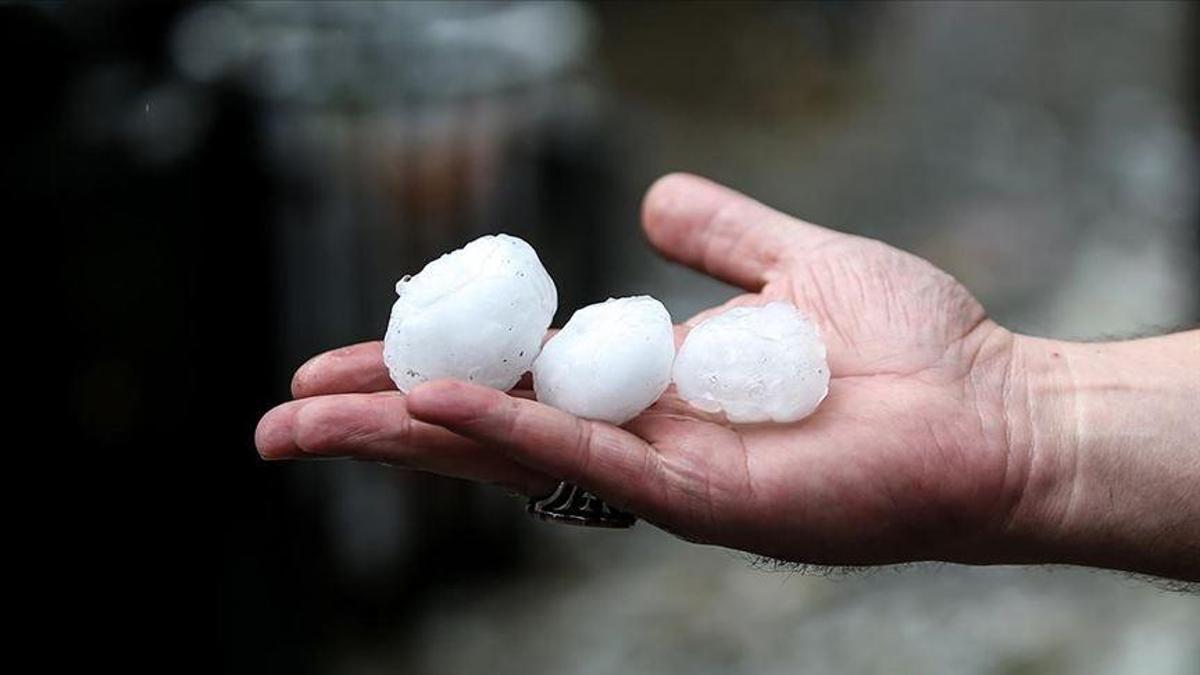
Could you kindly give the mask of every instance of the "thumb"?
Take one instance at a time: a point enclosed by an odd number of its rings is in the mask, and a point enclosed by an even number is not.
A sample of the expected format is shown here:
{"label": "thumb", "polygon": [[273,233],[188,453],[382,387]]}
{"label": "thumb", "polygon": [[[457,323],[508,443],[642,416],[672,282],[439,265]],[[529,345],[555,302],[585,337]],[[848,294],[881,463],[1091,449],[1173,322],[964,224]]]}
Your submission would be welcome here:
{"label": "thumb", "polygon": [[750,291],[758,291],[767,281],[771,269],[789,253],[814,247],[846,235],[790,217],[735,191],[698,176],[676,172],[658,179],[650,188],[644,198],[642,212],[643,226],[651,244],[664,257]]}

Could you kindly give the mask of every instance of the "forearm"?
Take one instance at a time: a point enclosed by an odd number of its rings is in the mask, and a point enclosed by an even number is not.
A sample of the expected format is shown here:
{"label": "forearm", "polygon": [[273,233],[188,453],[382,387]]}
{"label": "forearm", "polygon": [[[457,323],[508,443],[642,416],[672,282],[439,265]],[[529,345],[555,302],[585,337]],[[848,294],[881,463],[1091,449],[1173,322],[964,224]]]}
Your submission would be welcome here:
{"label": "forearm", "polygon": [[1162,337],[1117,343],[1074,343],[1028,338],[1017,339],[1008,399],[1010,421],[1015,419],[1012,442],[1021,467],[1013,473],[1022,494],[1009,521],[1009,534],[1026,550],[1044,561],[1100,566],[1200,581],[1200,330]]}

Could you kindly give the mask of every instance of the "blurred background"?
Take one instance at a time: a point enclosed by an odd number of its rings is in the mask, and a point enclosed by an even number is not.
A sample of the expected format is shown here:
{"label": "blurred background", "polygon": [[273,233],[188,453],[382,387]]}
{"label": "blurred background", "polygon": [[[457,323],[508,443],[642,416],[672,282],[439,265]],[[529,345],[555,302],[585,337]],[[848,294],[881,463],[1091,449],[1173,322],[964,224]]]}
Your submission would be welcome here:
{"label": "blurred background", "polygon": [[[260,413],[287,397],[291,370],[317,351],[382,336],[397,277],[485,232],[508,231],[531,240],[559,284],[561,323],[575,307],[614,295],[652,293],[680,320],[733,294],[730,288],[654,259],[638,232],[638,200],[653,178],[676,169],[704,174],[805,219],[881,239],[923,255],[964,281],[1002,324],[1019,331],[1075,339],[1121,337],[1194,325],[1200,315],[1197,140],[1200,13],[1191,3],[868,3],[829,1],[807,3],[319,2],[14,3],[0,6],[0,59],[9,93],[0,121],[3,181],[31,226],[52,239],[52,265],[79,339],[64,353],[62,442],[125,476],[94,505],[99,519],[149,524],[137,536],[103,528],[78,536],[77,553],[88,566],[120,566],[131,585],[151,586],[156,609],[196,598],[201,650],[225,672],[348,673],[1200,673],[1200,601],[1139,580],[1085,570],[925,565],[830,577],[758,570],[737,553],[685,544],[642,523],[629,532],[582,531],[529,521],[520,502],[491,489],[349,461],[265,466],[252,451],[253,427]],[[167,506],[187,506],[187,519],[170,520]],[[120,602],[127,589],[113,582],[105,597]]]}

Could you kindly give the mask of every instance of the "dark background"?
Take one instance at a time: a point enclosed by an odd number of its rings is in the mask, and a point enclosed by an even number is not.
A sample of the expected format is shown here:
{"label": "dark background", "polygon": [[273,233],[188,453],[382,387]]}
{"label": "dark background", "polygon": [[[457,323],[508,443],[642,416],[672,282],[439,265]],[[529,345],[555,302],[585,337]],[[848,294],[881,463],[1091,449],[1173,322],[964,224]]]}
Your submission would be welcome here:
{"label": "dark background", "polygon": [[95,646],[117,658],[196,665],[231,672],[620,672],[688,669],[693,672],[1094,672],[1197,672],[1200,616],[1194,604],[1141,585],[1083,573],[947,567],[840,580],[770,576],[723,552],[688,547],[642,526],[629,536],[553,531],[524,519],[520,503],[472,485],[358,464],[265,465],[252,450],[257,416],[286,397],[289,372],[313,352],[381,335],[396,278],[479,234],[504,229],[532,240],[560,287],[560,324],[573,308],[611,295],[651,291],[680,319],[723,298],[730,289],[654,261],[636,234],[637,199],[655,175],[679,168],[704,173],[798,215],[913,249],[960,276],[1006,326],[1073,339],[1128,335],[1193,325],[1200,313],[1196,253],[1197,10],[1188,4],[788,3],[609,4],[163,3],[108,2],[0,5],[0,55],[6,87],[2,173],[14,232],[46,239],[54,287],[55,416],[50,447],[83,486],[54,573],[87,580],[63,600],[64,632],[92,634],[121,615],[137,615],[136,634]]}

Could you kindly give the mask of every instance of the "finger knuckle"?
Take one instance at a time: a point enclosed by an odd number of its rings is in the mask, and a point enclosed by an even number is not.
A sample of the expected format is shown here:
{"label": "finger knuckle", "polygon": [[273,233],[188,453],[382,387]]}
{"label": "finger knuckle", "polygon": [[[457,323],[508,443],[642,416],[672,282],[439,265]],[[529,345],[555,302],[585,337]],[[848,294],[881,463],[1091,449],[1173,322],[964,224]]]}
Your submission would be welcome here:
{"label": "finger knuckle", "polygon": [[573,452],[574,456],[574,474],[571,478],[576,480],[587,476],[592,462],[593,454],[592,450],[595,437],[593,424],[586,421],[581,421],[576,425],[577,429]]}

